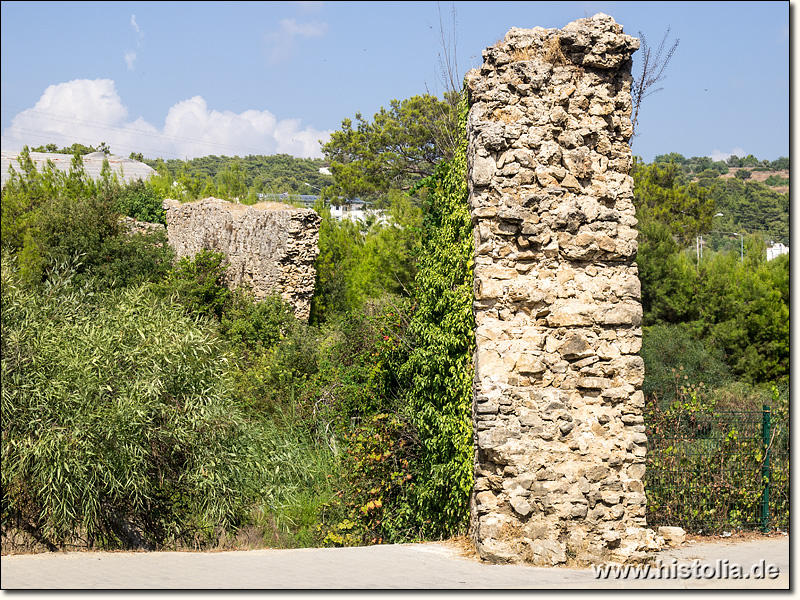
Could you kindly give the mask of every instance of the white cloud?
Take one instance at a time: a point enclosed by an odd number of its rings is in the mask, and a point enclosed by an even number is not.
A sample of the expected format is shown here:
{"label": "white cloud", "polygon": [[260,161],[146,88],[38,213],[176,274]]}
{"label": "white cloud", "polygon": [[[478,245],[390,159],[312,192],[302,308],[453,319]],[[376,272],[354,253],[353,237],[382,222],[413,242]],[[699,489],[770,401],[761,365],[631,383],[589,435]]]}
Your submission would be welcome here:
{"label": "white cloud", "polygon": [[[130,23],[137,35],[136,46],[137,48],[141,47],[141,41],[145,35],[140,30],[136,20],[136,16],[135,14],[131,16]],[[128,69],[133,70],[137,55],[137,51],[129,50],[124,53],[124,59]]]}
{"label": "white cloud", "polygon": [[726,161],[730,156],[735,155],[739,157],[744,157],[748,154],[742,149],[737,147],[732,150],[732,152],[727,153],[715,149],[709,156],[714,162],[721,161]]}
{"label": "white cloud", "polygon": [[319,140],[326,141],[332,132],[302,126],[300,119],[277,120],[269,111],[249,110],[239,113],[209,109],[205,100],[198,96],[180,102],[169,108],[162,129],[139,118],[131,121],[111,79],[80,80],[49,86],[34,107],[18,114],[3,133],[2,150],[19,150],[23,145],[36,146],[51,142],[63,146],[78,142],[90,145],[106,142],[115,154],[126,156],[132,151],[141,152],[147,157],[191,158],[213,154],[231,156],[235,155],[284,153],[299,157],[322,157]]}
{"label": "white cloud", "polygon": [[124,56],[125,61],[128,69],[133,71],[135,61],[137,57],[137,53],[134,51],[127,51]]}
{"label": "white cloud", "polygon": [[298,24],[295,19],[281,19],[279,30],[266,35],[266,43],[270,49],[268,59],[271,64],[276,64],[285,62],[293,56],[299,45],[298,40],[325,36],[329,25],[323,22],[305,23]]}

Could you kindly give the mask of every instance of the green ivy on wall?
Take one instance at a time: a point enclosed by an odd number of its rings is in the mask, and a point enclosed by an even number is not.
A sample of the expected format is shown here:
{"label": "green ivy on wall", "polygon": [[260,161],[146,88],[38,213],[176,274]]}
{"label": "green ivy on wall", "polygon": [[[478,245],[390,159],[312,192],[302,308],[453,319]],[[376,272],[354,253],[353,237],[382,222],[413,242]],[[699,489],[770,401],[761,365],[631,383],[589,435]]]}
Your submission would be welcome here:
{"label": "green ivy on wall", "polygon": [[[420,530],[426,537],[446,536],[464,532],[469,516],[469,497],[473,483],[473,459],[471,411],[475,320],[472,310],[473,290],[473,238],[467,186],[466,135],[462,132],[461,141],[453,159],[439,164],[434,175],[424,180],[419,187],[427,191],[423,243],[416,280],[416,308],[410,328],[416,342],[405,368],[410,384],[408,400],[409,412],[423,448],[418,472],[427,474],[426,478],[418,477],[415,489],[417,513],[422,521]],[[466,94],[462,94],[459,106],[459,128],[465,132],[468,109]]]}

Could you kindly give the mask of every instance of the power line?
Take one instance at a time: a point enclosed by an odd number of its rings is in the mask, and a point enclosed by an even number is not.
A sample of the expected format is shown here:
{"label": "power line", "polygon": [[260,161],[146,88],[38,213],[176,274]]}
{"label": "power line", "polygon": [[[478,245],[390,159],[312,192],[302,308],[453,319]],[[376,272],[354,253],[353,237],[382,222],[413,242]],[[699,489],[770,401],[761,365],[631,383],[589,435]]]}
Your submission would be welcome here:
{"label": "power line", "polygon": [[[49,143],[55,143],[59,137],[63,139],[62,143],[67,144],[72,138],[59,133],[51,133],[39,132],[35,130],[25,130],[32,132],[26,138],[16,137],[12,135],[3,135],[2,138],[18,141],[24,144],[30,143],[32,139]],[[152,150],[140,147],[114,143],[114,148],[120,148],[127,149],[132,151],[158,155],[170,155],[182,160],[186,157],[175,152],[164,150],[157,153]],[[82,139],[91,145],[96,145],[106,141],[97,138],[93,139],[85,135]],[[23,130],[21,127],[17,129]]]}

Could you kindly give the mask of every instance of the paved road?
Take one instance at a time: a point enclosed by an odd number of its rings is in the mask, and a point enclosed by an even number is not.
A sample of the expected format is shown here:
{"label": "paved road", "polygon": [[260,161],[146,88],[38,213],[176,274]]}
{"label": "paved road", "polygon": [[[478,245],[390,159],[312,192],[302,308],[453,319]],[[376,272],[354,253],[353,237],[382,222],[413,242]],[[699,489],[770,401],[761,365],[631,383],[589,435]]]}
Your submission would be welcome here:
{"label": "paved road", "polygon": [[744,542],[706,542],[661,552],[658,556],[663,564],[691,565],[695,559],[709,565],[718,565],[717,560],[743,566],[746,572],[763,560],[765,565],[773,564],[781,573],[776,579],[660,579],[639,580],[632,578],[598,580],[590,569],[542,568],[518,565],[490,565],[460,555],[452,546],[434,543],[327,549],[271,550],[201,553],[179,552],[125,553],[75,553],[3,556],[1,560],[1,581],[3,589],[339,589],[586,589],[648,588],[653,589],[714,588],[789,589],[789,538],[783,537]]}

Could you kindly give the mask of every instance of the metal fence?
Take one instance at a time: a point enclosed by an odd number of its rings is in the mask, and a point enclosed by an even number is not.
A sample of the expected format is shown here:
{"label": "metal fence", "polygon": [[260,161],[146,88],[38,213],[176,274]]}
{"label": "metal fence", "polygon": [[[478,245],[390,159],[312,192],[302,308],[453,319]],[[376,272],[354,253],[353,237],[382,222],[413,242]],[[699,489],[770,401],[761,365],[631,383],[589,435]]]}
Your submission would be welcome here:
{"label": "metal fence", "polygon": [[773,414],[765,405],[761,412],[669,412],[650,414],[647,421],[648,449],[645,483],[648,505],[648,527],[679,526],[691,532],[715,532],[740,528],[767,531],[774,527],[789,528],[789,416]]}

